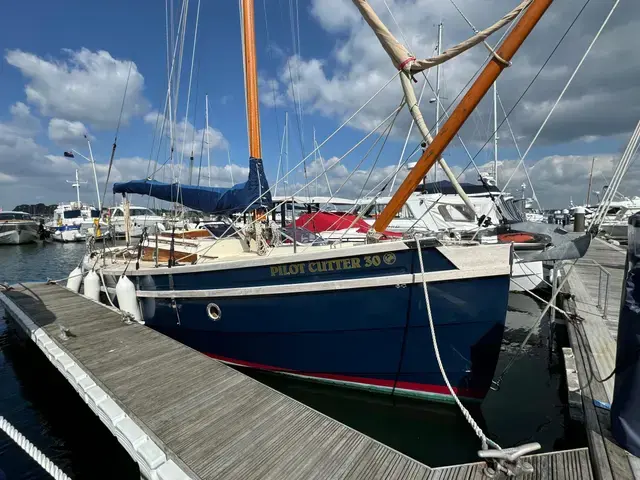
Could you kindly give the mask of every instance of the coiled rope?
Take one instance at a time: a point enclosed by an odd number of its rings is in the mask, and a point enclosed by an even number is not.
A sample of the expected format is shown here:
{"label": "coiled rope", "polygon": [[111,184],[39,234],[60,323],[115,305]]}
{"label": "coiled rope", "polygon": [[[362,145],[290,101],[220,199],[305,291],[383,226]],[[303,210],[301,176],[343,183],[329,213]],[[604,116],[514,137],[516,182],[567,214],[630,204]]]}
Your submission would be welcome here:
{"label": "coiled rope", "polygon": [[58,467],[44,454],[28,440],[0,414],[0,428],[8,436],[34,460],[50,475],[57,480],[70,480],[71,477],[68,476]]}
{"label": "coiled rope", "polygon": [[489,446],[496,449],[502,450],[499,445],[487,437],[475,421],[470,413],[462,404],[451,385],[443,365],[440,354],[432,315],[431,308],[426,279],[420,242],[417,235],[414,237],[416,242],[422,278],[422,282],[426,306],[433,346],[436,359],[442,376],[452,397],[455,401],[461,412],[482,443],[482,450],[487,450]]}

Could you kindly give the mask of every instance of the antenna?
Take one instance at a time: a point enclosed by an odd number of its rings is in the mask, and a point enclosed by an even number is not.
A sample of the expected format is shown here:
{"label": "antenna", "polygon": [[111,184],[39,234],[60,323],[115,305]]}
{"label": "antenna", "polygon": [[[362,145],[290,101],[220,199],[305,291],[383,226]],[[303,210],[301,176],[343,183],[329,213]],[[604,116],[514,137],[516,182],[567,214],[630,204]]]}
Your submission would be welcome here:
{"label": "antenna", "polygon": [[75,182],[67,180],[67,183],[71,183],[73,188],[77,188],[77,208],[81,208],[80,195],[80,186],[81,184],[85,184],[88,182],[80,182],[79,179],[79,174],[78,169],[75,169]]}

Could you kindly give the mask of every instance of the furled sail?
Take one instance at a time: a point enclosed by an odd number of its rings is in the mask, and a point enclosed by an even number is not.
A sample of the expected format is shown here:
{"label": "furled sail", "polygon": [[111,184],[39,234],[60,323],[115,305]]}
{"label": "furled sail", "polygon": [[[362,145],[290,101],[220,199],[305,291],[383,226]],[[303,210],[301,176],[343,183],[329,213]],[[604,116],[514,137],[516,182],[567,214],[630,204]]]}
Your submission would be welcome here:
{"label": "furled sail", "polygon": [[114,193],[147,195],[161,200],[179,203],[189,208],[207,213],[226,214],[236,213],[251,209],[270,206],[272,202],[271,195],[261,159],[250,158],[248,180],[244,183],[228,188],[196,186],[177,183],[168,184],[149,179],[137,180],[121,183],[115,183],[113,187]]}
{"label": "furled sail", "polygon": [[448,49],[440,55],[425,59],[417,59],[394,37],[372,9],[367,0],[352,0],[378,38],[381,44],[390,57],[397,69],[407,71],[412,74],[417,73],[443,63],[484,41],[492,34],[499,30],[512,21],[530,4],[532,0],[525,0],[490,27],[477,33],[468,39]]}

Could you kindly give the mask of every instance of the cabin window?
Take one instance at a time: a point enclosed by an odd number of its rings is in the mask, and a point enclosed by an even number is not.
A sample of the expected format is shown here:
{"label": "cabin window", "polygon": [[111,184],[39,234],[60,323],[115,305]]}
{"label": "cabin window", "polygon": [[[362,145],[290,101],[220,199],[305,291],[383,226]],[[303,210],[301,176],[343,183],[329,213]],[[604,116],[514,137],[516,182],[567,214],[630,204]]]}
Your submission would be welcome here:
{"label": "cabin window", "polygon": [[452,222],[470,222],[474,221],[474,215],[470,208],[465,205],[439,205],[438,208],[439,213],[441,214],[445,221]]}
{"label": "cabin window", "polygon": [[81,215],[81,210],[68,210],[63,213],[65,219],[79,218],[83,215]]}
{"label": "cabin window", "polygon": [[24,213],[16,212],[3,212],[1,213],[0,214],[0,220],[5,220],[3,221],[12,220],[31,220],[31,219],[30,215]]}
{"label": "cabin window", "polygon": [[115,210],[112,215],[114,217],[123,217],[124,215],[123,211],[119,209],[117,210]]}
{"label": "cabin window", "polygon": [[153,216],[155,215],[151,210],[143,208],[131,208],[130,211],[130,215],[133,216]]}
{"label": "cabin window", "polygon": [[[396,214],[394,218],[401,219],[415,219],[413,214],[409,207],[405,204]],[[386,204],[377,204],[376,208],[378,216],[386,207]]]}

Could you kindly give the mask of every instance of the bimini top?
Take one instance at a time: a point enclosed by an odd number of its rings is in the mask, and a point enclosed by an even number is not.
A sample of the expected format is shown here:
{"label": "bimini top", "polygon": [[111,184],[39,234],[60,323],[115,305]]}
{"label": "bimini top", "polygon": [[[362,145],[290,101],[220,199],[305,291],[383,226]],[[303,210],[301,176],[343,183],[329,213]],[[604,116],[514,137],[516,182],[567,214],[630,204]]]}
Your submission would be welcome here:
{"label": "bimini top", "polygon": [[[443,180],[438,182],[431,182],[424,184],[420,184],[415,191],[420,193],[431,194],[457,194],[457,193],[450,181]],[[488,185],[465,183],[461,183],[462,190],[469,195],[474,194],[483,194],[487,195],[489,192],[493,194],[498,194],[501,192],[499,188],[494,185]]]}
{"label": "bimini top", "polygon": [[249,167],[249,174],[247,182],[235,185],[230,188],[195,186],[176,183],[169,184],[147,179],[114,184],[113,189],[114,193],[147,195],[161,200],[179,203],[189,208],[207,213],[229,214],[262,207],[269,207],[272,202],[268,184],[261,159],[250,158]]}

